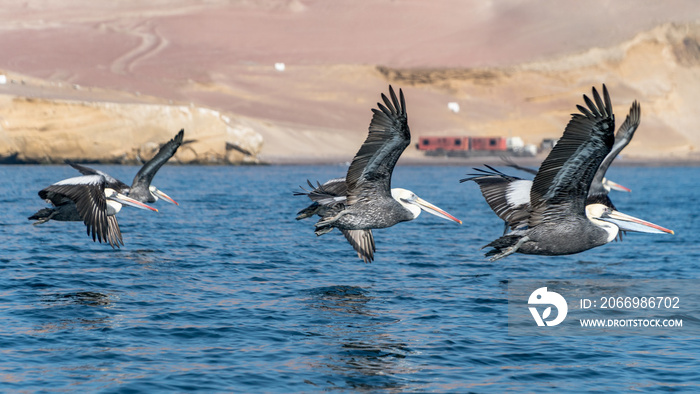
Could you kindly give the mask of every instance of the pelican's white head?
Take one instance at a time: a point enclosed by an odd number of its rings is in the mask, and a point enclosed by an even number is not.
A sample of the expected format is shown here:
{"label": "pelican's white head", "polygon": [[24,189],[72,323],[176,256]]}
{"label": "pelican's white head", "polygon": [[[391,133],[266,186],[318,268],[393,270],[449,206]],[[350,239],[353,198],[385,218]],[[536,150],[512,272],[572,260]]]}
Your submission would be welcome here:
{"label": "pelican's white head", "polygon": [[670,230],[657,225],[631,216],[617,211],[602,204],[591,204],[586,206],[586,215],[593,223],[605,229],[609,233],[608,243],[616,237],[619,230],[648,233],[667,233],[674,234],[673,230]]}
{"label": "pelican's white head", "polygon": [[166,194],[155,187],[156,186],[151,185],[149,187],[149,191],[156,201],[161,197],[167,201],[176,205],[180,205],[178,203]]}
{"label": "pelican's white head", "polygon": [[414,193],[408,190],[401,188],[392,188],[391,191],[392,197],[397,201],[405,208],[413,214],[414,219],[420,215],[421,211],[420,207],[411,202],[418,198]]}
{"label": "pelican's white head", "polygon": [[116,200],[116,196],[119,195],[117,191],[111,188],[105,188],[104,193],[106,198],[107,208],[107,215],[109,216],[114,215],[120,211],[122,207],[122,204]]}
{"label": "pelican's white head", "polygon": [[608,213],[613,211],[612,209],[602,204],[596,203],[594,204],[590,204],[585,207],[586,213],[587,218],[596,225],[604,229],[608,233],[608,237],[606,243],[610,242],[616,238],[619,231],[619,227],[614,224],[599,219]]}
{"label": "pelican's white head", "polygon": [[445,219],[454,221],[460,224],[462,223],[461,221],[438,207],[422,199],[416,195],[412,191],[400,188],[393,188],[391,191],[392,197],[397,201],[413,215],[413,219],[417,218],[423,210],[434,215]]}

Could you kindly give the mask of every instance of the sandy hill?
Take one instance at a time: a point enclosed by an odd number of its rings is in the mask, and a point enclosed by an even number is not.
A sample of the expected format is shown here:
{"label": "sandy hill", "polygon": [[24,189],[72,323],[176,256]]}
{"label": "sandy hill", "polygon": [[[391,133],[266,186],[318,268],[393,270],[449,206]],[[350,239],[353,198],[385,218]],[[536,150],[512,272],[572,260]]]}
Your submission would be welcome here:
{"label": "sandy hill", "polygon": [[[604,83],[610,88],[619,123],[635,98],[642,103],[642,125],[624,155],[630,159],[697,160],[700,135],[694,127],[698,120],[694,108],[700,85],[700,8],[692,1],[604,1],[543,3],[518,0],[499,1],[341,0],[331,2],[308,0],[211,0],[203,3],[190,0],[123,1],[115,2],[29,0],[24,2],[0,1],[0,16],[6,21],[0,31],[0,69],[17,83],[0,84],[0,153],[39,162],[59,161],[63,158],[132,162],[183,127],[201,144],[179,159],[184,162],[235,162],[260,159],[268,162],[349,161],[366,135],[371,109],[390,83],[405,90],[413,135],[487,135],[520,136],[528,143],[537,143],[543,138],[557,138],[584,93]],[[458,114],[446,110],[448,101],[457,101],[462,109]],[[409,147],[405,159],[421,160],[422,154]],[[275,62],[285,62],[285,71],[275,70]]]}
{"label": "sandy hill", "polygon": [[446,93],[466,109],[463,114],[447,114],[439,119],[433,119],[425,134],[443,134],[449,131],[467,130],[472,135],[519,135],[532,143],[559,135],[571,112],[575,112],[574,104],[582,103],[581,94],[590,92],[590,86],[605,83],[611,92],[618,123],[622,122],[633,100],[640,100],[643,116],[639,131],[624,152],[626,156],[642,158],[700,158],[700,132],[697,127],[700,122],[696,109],[700,94],[700,24],[667,24],[637,35],[633,39],[609,48],[595,48],[576,54],[503,68],[463,69],[401,69],[379,68],[383,75],[394,84],[435,90]]}

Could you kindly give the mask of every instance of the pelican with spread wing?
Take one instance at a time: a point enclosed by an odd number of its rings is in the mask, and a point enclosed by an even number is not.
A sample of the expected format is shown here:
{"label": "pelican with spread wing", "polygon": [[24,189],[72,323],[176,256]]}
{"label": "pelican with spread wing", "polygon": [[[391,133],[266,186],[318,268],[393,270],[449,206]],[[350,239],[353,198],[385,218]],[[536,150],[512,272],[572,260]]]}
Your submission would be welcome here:
{"label": "pelican with spread wing", "polygon": [[[488,165],[484,165],[487,169],[474,168],[478,173],[469,174],[468,178],[461,179],[460,182],[474,181],[478,184],[484,197],[491,208],[506,224],[504,234],[510,229],[514,230],[522,224],[522,219],[527,218],[530,205],[530,192],[533,181],[506,174]],[[616,208],[607,194],[612,190],[631,192],[628,188],[606,179],[605,175],[612,162],[631,140],[640,123],[641,117],[641,110],[638,102],[634,101],[625,120],[616,133],[614,145],[597,170],[589,189],[585,205],[600,203],[614,210]],[[531,174],[536,175],[538,170],[520,166],[510,161],[505,161],[508,166]]]}
{"label": "pelican with spread wing", "polygon": [[[580,112],[573,115],[561,138],[541,166],[532,182],[496,172],[462,180],[475,180],[480,186],[484,196],[494,211],[509,224],[513,231],[485,246],[494,248],[485,255],[492,256],[491,261],[505,257],[515,252],[540,255],[561,255],[578,253],[607,243],[615,239],[620,230],[657,233],[674,231],[615,211],[605,192],[606,201],[601,201],[597,186],[603,187],[604,174],[614,157],[629,141],[620,140],[620,146],[614,147],[614,117],[608,90],[603,86],[603,100],[593,87],[593,101],[583,95],[587,107],[577,106]],[[639,123],[639,106],[634,104],[622,128],[633,133]],[[620,149],[612,155],[612,149]]]}
{"label": "pelican with spread wing", "polygon": [[54,206],[50,208],[45,208],[30,216],[29,220],[38,220],[33,224],[41,224],[50,220],[63,221],[81,221],[86,225],[88,234],[92,237],[93,241],[107,242],[114,248],[124,244],[116,216],[124,205],[155,211],[156,209],[136,200],[126,196],[114,189],[106,186],[108,181],[101,175],[86,175],[82,176],[66,179],[49,186],[39,192],[40,197]]}
{"label": "pelican with spread wing", "polygon": [[398,97],[390,85],[389,90],[390,100],[385,94],[381,95],[383,103],[378,103],[378,108],[374,108],[368,136],[351,163],[345,178],[336,178],[315,187],[309,182],[312,189],[295,194],[306,195],[313,201],[311,205],[298,213],[297,219],[303,219],[315,215],[322,216],[315,226],[315,234],[322,235],[337,227],[341,231],[363,261],[370,262],[374,259],[375,245],[372,229],[387,228],[401,222],[413,220],[423,211],[461,224],[460,220],[434,205],[422,199],[409,190],[398,188],[391,188],[391,179],[394,168],[399,158],[410,142],[410,132],[407,120],[405,99],[401,89]]}

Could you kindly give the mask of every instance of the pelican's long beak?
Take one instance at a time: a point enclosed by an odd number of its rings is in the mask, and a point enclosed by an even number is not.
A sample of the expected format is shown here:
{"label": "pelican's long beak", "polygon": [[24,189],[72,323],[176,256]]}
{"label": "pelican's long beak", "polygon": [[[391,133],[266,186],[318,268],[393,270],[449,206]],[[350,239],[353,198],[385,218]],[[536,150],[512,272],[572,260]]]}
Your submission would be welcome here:
{"label": "pelican's long beak", "polygon": [[423,210],[434,215],[445,219],[454,221],[462,225],[462,221],[456,218],[440,208],[424,200],[417,196],[412,202],[416,204]]}
{"label": "pelican's long beak", "polygon": [[122,204],[131,206],[137,208],[150,210],[158,212],[158,210],[150,206],[140,202],[136,200],[126,196],[118,192],[112,199]]}
{"label": "pelican's long beak", "polygon": [[178,203],[173,199],[163,192],[158,189],[156,189],[155,192],[155,194],[169,202],[179,206],[179,203]]}
{"label": "pelican's long beak", "polygon": [[601,219],[612,223],[618,226],[621,230],[634,232],[651,233],[667,233],[674,234],[674,231],[640,219],[631,216],[614,210],[613,211],[602,215]]}
{"label": "pelican's long beak", "polygon": [[604,182],[605,186],[612,190],[620,191],[625,192],[631,192],[631,189],[628,188],[610,180],[606,179]]}

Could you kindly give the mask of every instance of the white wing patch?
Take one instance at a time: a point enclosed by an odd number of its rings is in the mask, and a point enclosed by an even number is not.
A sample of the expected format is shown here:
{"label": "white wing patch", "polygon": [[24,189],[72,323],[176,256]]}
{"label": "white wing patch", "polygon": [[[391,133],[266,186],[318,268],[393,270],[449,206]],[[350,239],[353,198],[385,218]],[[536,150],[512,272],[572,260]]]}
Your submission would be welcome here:
{"label": "white wing patch", "polygon": [[83,176],[70,178],[62,180],[53,185],[96,185],[100,183],[103,178],[101,175],[86,175],[88,176]]}
{"label": "white wing patch", "polygon": [[506,199],[509,206],[517,206],[530,203],[530,190],[532,186],[533,182],[529,180],[518,180],[510,183],[508,186],[506,193]]}

